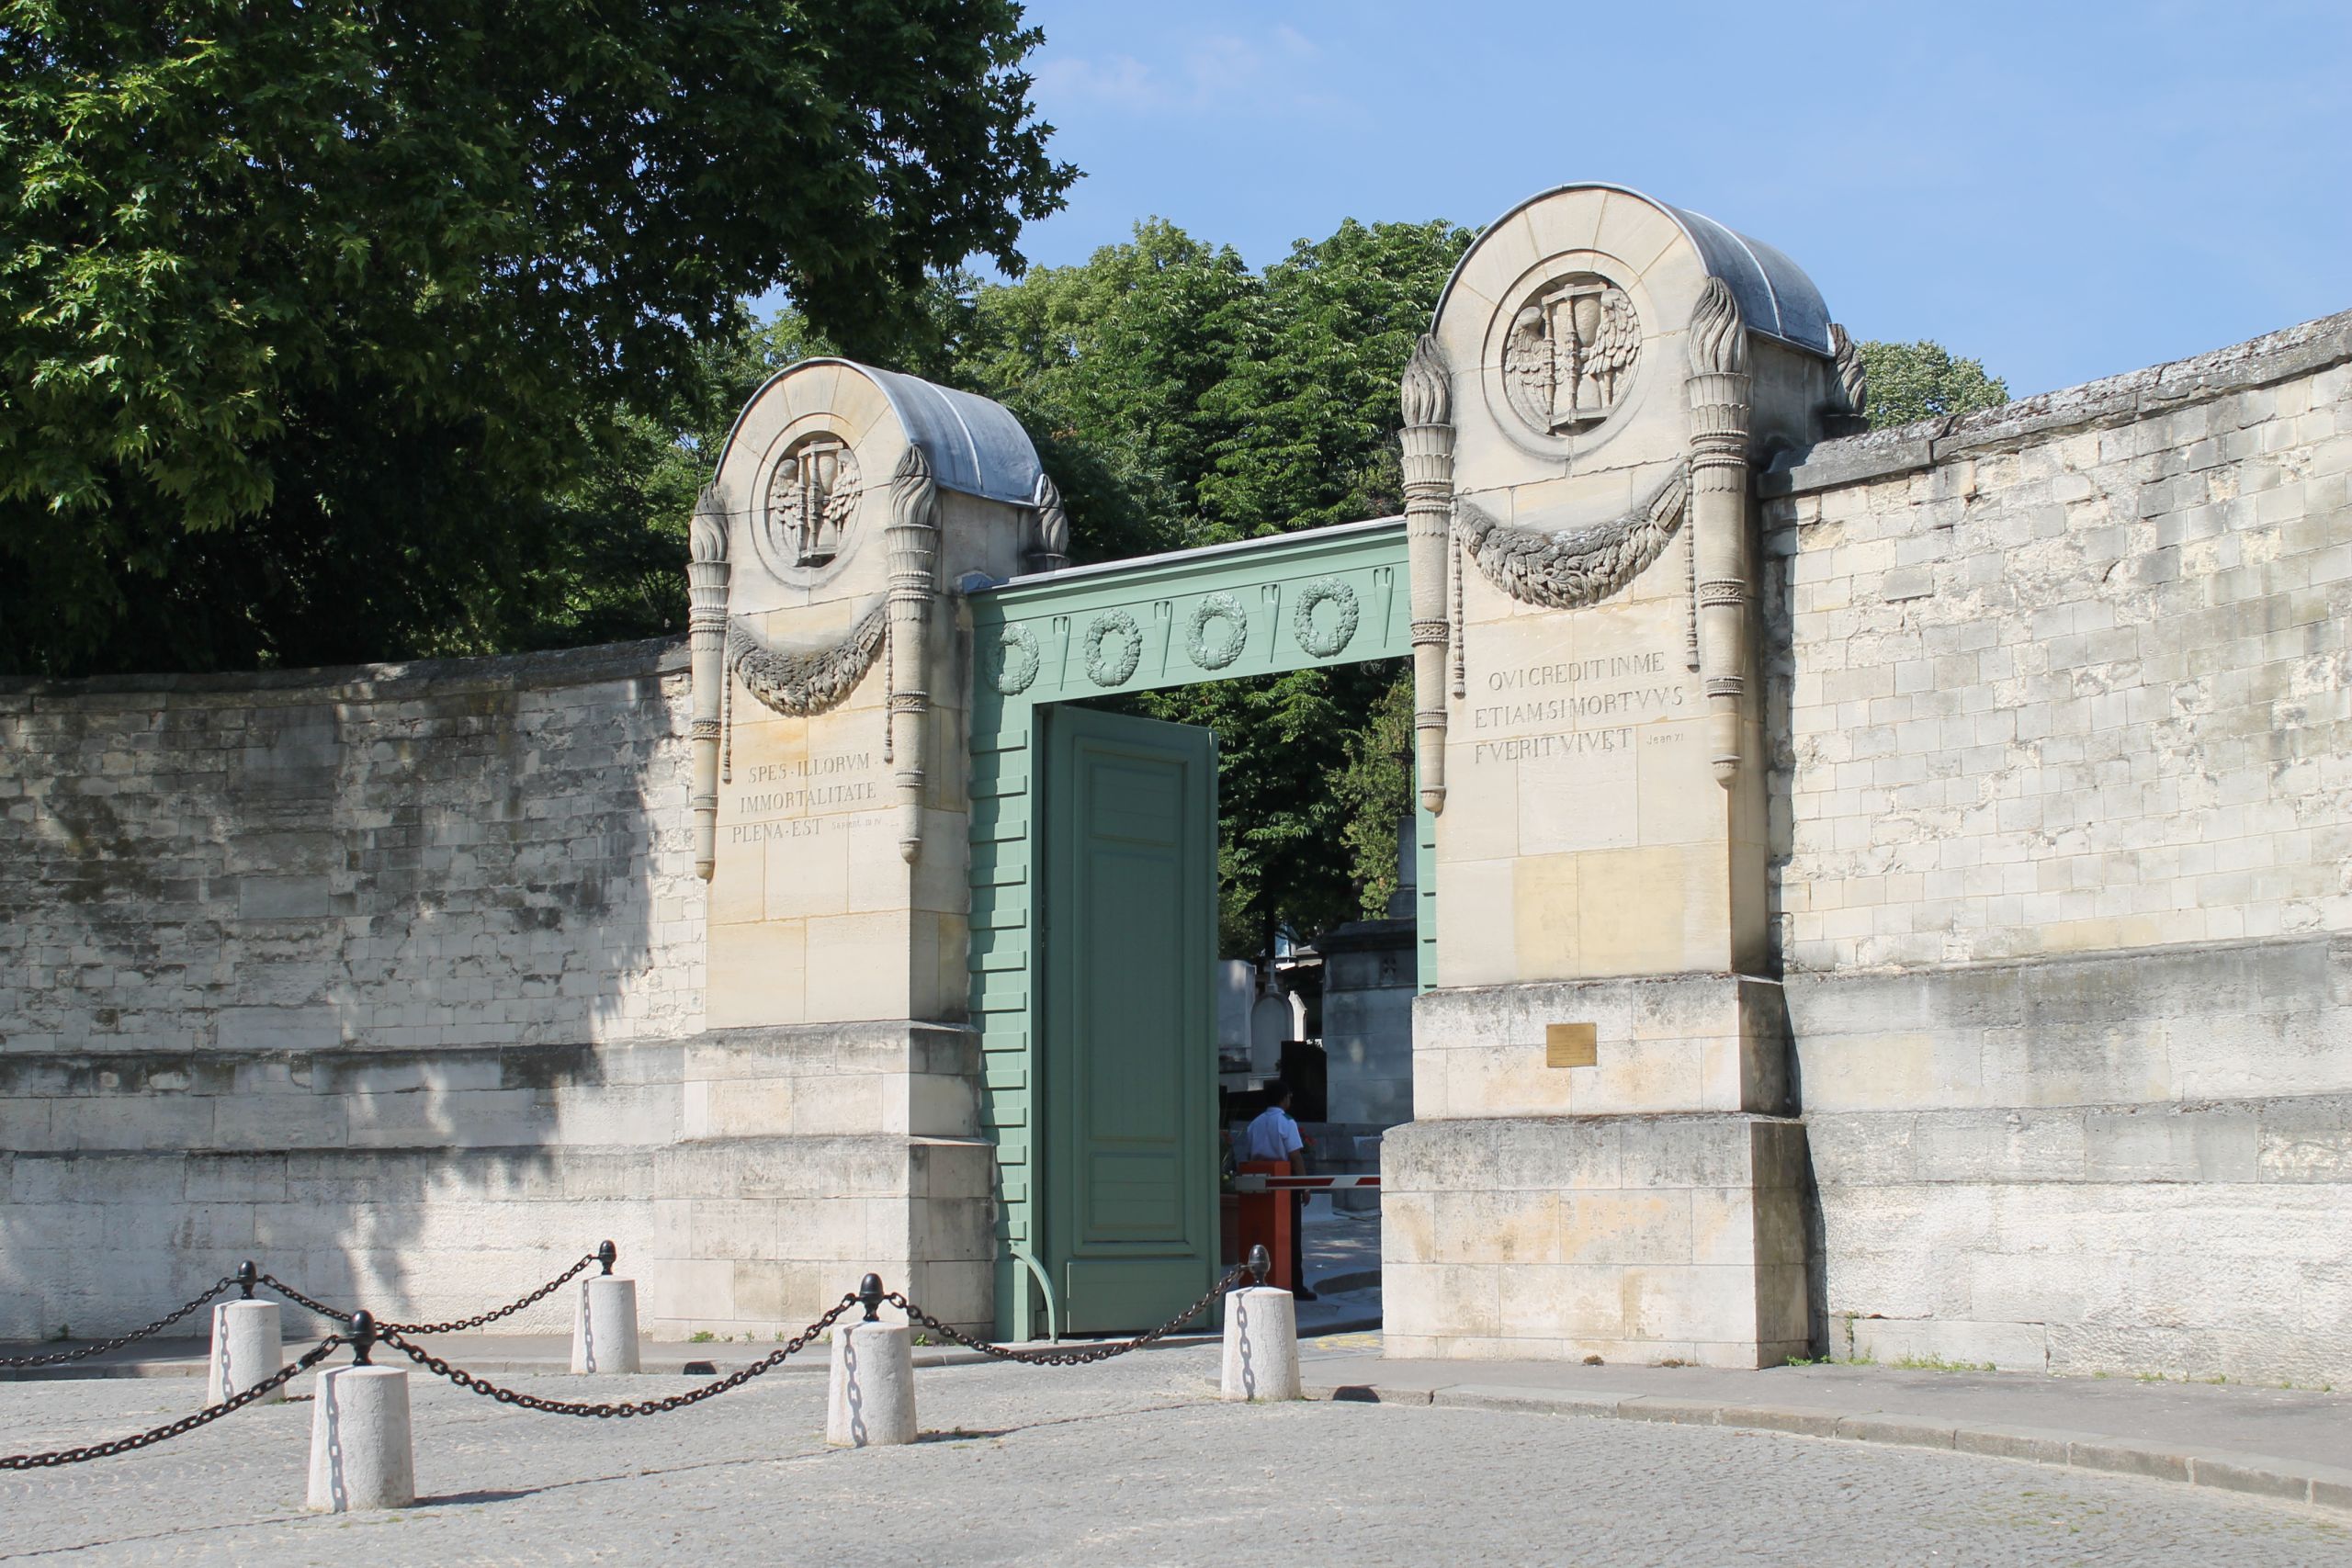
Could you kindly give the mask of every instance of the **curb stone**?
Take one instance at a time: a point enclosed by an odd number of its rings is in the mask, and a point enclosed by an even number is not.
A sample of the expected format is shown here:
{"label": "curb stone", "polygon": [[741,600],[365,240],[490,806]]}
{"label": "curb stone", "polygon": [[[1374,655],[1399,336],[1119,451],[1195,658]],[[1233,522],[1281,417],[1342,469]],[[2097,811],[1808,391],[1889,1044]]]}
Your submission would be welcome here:
{"label": "curb stone", "polygon": [[1966,1453],[2193,1485],[2352,1514],[2352,1470],[2227,1450],[2144,1443],[2095,1433],[2042,1427],[1960,1424],[1880,1411],[1844,1414],[1822,1408],[1746,1404],[1654,1396],[1579,1395],[1545,1388],[1495,1384],[1462,1384],[1426,1390],[1363,1383],[1309,1385],[1304,1390],[1306,1399],[1324,1402],[1414,1405],[1708,1426]]}

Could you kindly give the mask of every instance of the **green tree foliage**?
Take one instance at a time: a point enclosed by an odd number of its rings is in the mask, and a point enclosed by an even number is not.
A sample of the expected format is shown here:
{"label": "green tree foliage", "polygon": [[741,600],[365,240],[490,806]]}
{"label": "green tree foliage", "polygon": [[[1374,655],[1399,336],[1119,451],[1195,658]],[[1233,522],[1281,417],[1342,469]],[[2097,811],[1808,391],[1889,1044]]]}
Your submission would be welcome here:
{"label": "green tree foliage", "polygon": [[1858,344],[1868,382],[1868,420],[1871,429],[1883,428],[2000,406],[2010,400],[2005,380],[1988,374],[1980,359],[1956,359],[1941,345],[1925,339],[1907,343],[1872,340]]}
{"label": "green tree foliage", "polygon": [[[1159,220],[1080,266],[1035,269],[1010,287],[981,287],[961,300],[948,351],[930,373],[1001,400],[1022,417],[1069,503],[1077,558],[1102,559],[1391,514],[1401,509],[1397,384],[1404,364],[1470,233],[1451,223],[1346,225],[1254,275],[1231,250],[1202,243]],[[1356,840],[1394,842],[1396,804],[1410,788],[1394,748],[1360,739],[1398,674],[1384,663],[1206,683],[1131,699],[1135,712],[1213,728],[1219,737],[1224,952],[1243,957],[1267,949],[1277,929],[1306,935],[1385,905],[1394,868],[1370,873]]]}
{"label": "green tree foliage", "polygon": [[310,662],[476,647],[639,624],[646,508],[673,501],[658,453],[709,427],[704,345],[734,336],[743,298],[780,284],[837,344],[875,357],[903,357],[937,328],[922,283],[975,253],[1015,269],[1020,225],[1054,209],[1075,172],[1049,161],[1019,63],[1038,39],[1011,0],[713,0],[698,4],[498,6],[477,0],[250,6],[221,0],[6,0],[0,10],[0,668],[57,672]]}
{"label": "green tree foliage", "polygon": [[1348,735],[1344,765],[1334,779],[1334,788],[1345,816],[1340,838],[1349,858],[1351,879],[1360,895],[1360,912],[1368,919],[1386,916],[1389,899],[1400,886],[1396,824],[1416,811],[1411,754],[1414,744],[1414,694],[1409,667],[1398,660],[1396,671],[1378,696],[1364,725]]}
{"label": "green tree foliage", "polygon": [[945,378],[1002,401],[1022,418],[1069,504],[1075,558],[1092,560],[1204,543],[1219,536],[1202,518],[1201,487],[1216,450],[1235,434],[1231,417],[1215,396],[1232,375],[1265,289],[1232,250],[1198,243],[1162,220],[1137,224],[1133,243],[1102,248],[1083,265],[1033,269],[1015,285],[980,288],[970,299],[961,337],[939,369]]}

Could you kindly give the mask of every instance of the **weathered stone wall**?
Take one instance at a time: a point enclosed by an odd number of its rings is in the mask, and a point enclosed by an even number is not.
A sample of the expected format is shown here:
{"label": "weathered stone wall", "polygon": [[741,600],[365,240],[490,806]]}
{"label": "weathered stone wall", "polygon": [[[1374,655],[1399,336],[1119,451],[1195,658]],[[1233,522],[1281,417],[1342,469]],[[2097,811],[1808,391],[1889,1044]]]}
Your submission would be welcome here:
{"label": "weathered stone wall", "polygon": [[179,1053],[586,1043],[690,1034],[702,1026],[703,897],[685,839],[684,660],[675,644],[645,644],[556,655],[277,675],[0,685],[0,1050]]}
{"label": "weathered stone wall", "polygon": [[1823,445],[1765,480],[1777,879],[1775,917],[1819,1194],[1826,1336],[1835,1348],[2019,1365],[2342,1380],[2352,1367],[2352,314],[1975,416]]}
{"label": "weathered stone wall", "polygon": [[[277,675],[0,685],[0,1338],[132,1327],[249,1258],[316,1294],[406,1318],[460,1316],[517,1294],[608,1235],[621,1247],[652,1333],[795,1331],[867,1267],[883,1268],[954,1320],[986,1322],[992,1247],[989,1151],[975,1140],[977,1049],[967,1032],[906,1023],[703,1031],[704,895],[687,837],[684,649],[644,644],[555,655]],[[522,1331],[561,1328],[570,1306],[560,1298],[509,1322]]]}

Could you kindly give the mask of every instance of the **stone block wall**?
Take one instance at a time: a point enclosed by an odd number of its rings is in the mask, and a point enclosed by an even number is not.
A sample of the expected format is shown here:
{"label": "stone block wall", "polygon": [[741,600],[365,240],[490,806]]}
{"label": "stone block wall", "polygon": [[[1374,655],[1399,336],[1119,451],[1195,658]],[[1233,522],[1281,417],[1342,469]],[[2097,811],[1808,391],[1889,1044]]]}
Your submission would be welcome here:
{"label": "stone block wall", "polygon": [[[656,1337],[739,1333],[762,1340],[797,1331],[871,1268],[950,1321],[985,1325],[991,1315],[993,1150],[975,1137],[977,1043],[967,1030],[887,1025],[724,1031],[684,1041],[599,1045],[254,1054],[0,1055],[0,1338],[113,1332],[146,1320],[250,1258],[313,1296],[415,1320],[462,1317],[519,1295],[609,1236],[639,1285],[641,1316]],[[554,1299],[505,1323],[514,1332],[559,1332],[568,1325],[569,1301]]]}
{"label": "stone block wall", "polygon": [[1818,1190],[1819,1333],[1831,1349],[2033,1367],[2342,1382],[2352,1369],[2352,1012],[2346,1012],[2352,876],[2352,313],[2204,355],[1953,420],[1821,445],[1764,479],[1778,944]]}
{"label": "stone block wall", "polygon": [[560,1043],[688,1035],[702,1027],[703,898],[685,840],[684,650],[670,642],[517,658],[252,676],[143,678],[59,683],[0,682],[0,1051],[190,1051]]}
{"label": "stone block wall", "polygon": [[[906,1023],[705,1031],[703,898],[687,837],[684,649],[653,643],[553,655],[263,676],[0,683],[0,1338],[118,1333],[193,1293],[248,1257],[318,1297],[409,1319],[462,1316],[519,1295],[608,1236],[618,1245],[653,1335],[794,1333],[871,1267],[953,1322],[989,1321],[992,1151],[976,1138],[978,1049],[967,1031]],[[517,1332],[562,1330],[571,1307],[560,1297],[507,1322]]]}
{"label": "stone block wall", "polygon": [[1928,424],[1821,446],[1794,469],[1766,477],[1770,605],[1779,619],[1777,840],[1785,850],[1778,908],[1783,961],[1800,970],[1959,963],[2352,929],[2352,314],[2201,357],[2011,405],[1943,431]]}
{"label": "stone block wall", "polygon": [[1807,1346],[1804,1129],[1789,1119],[1696,1114],[1421,1119],[1388,1133],[1382,1147],[1385,1354],[1478,1359],[1535,1358],[1756,1367],[1804,1353]]}

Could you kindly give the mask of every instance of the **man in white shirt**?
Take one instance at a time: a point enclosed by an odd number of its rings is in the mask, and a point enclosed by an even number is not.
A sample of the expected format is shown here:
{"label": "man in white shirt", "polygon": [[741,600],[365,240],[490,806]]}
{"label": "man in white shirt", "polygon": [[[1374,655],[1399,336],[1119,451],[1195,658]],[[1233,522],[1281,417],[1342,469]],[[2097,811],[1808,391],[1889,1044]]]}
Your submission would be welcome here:
{"label": "man in white shirt", "polygon": [[1295,1097],[1288,1086],[1278,1080],[1267,1088],[1268,1107],[1246,1127],[1243,1157],[1255,1161],[1293,1161],[1292,1174],[1305,1174],[1303,1168],[1298,1162],[1304,1149],[1304,1139],[1290,1111]]}
{"label": "man in white shirt", "polygon": [[[1306,1175],[1304,1138],[1290,1112],[1295,1095],[1287,1084],[1278,1080],[1267,1087],[1268,1107],[1246,1127],[1243,1142],[1243,1159],[1252,1162],[1276,1162],[1287,1164],[1289,1174]],[[1290,1276],[1297,1301],[1312,1301],[1318,1298],[1306,1284],[1303,1265],[1303,1229],[1306,1192],[1291,1192],[1292,1207]]]}

